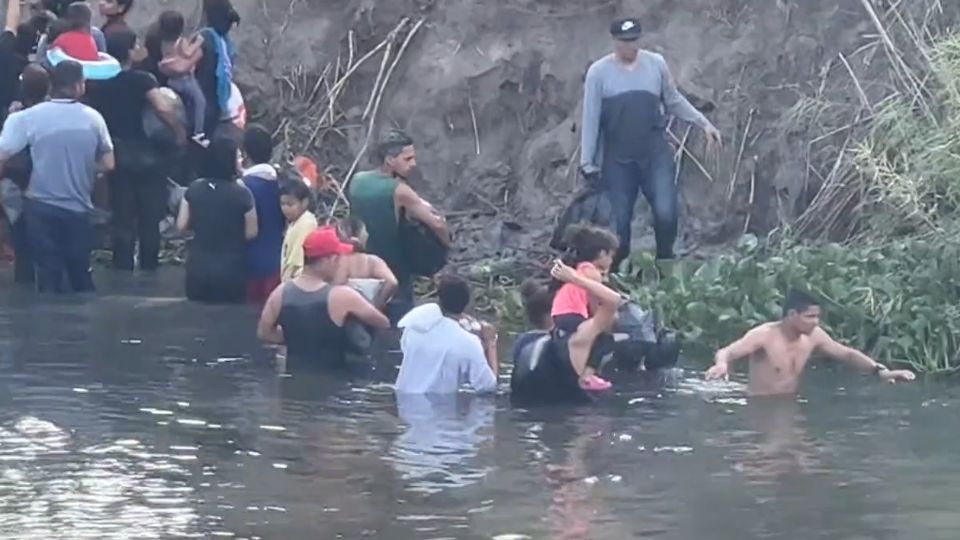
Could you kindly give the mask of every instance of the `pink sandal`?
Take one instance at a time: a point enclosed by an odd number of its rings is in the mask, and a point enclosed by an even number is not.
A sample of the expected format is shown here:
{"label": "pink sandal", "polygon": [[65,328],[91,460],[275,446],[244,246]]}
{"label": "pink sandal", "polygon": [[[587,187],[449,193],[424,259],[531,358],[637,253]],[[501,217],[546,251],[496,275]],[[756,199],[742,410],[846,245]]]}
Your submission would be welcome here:
{"label": "pink sandal", "polygon": [[610,390],[613,385],[608,381],[596,375],[593,375],[580,380],[580,386],[583,390],[595,392]]}

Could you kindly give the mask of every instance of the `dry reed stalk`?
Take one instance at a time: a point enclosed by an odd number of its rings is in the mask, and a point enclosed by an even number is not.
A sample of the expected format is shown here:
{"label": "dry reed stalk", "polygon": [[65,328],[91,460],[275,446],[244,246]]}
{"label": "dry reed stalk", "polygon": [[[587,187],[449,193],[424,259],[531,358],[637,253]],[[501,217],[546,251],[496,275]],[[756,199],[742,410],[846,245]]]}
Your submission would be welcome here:
{"label": "dry reed stalk", "polygon": [[468,94],[468,104],[469,110],[471,117],[474,137],[475,139],[476,154],[478,157],[481,153],[481,149],[477,119],[472,100],[472,99]]}
{"label": "dry reed stalk", "polygon": [[743,155],[745,151],[746,145],[756,109],[752,107],[748,115],[748,120],[743,133],[741,143],[735,163],[733,174],[730,181],[727,194],[728,202],[732,200],[735,189],[736,182],[738,178]]}

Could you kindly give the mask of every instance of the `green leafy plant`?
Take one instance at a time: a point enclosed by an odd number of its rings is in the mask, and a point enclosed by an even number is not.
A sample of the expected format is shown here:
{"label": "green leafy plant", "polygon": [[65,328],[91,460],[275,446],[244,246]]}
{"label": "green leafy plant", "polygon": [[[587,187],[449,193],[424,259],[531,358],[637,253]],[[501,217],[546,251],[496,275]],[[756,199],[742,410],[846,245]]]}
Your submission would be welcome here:
{"label": "green leafy plant", "polygon": [[701,263],[677,266],[670,272],[660,273],[650,254],[637,254],[617,281],[639,304],[654,307],[665,324],[678,330],[695,349],[715,349],[734,339],[755,325],[780,318],[783,295],[792,286],[810,291],[821,299],[824,312],[824,325],[834,337],[875,356],[880,361],[909,365],[920,371],[933,372],[955,371],[960,365],[960,310],[955,303],[960,282],[960,242],[944,236],[901,240],[878,245],[851,247],[832,244],[814,246],[800,245],[773,247],[746,236],[735,251]]}

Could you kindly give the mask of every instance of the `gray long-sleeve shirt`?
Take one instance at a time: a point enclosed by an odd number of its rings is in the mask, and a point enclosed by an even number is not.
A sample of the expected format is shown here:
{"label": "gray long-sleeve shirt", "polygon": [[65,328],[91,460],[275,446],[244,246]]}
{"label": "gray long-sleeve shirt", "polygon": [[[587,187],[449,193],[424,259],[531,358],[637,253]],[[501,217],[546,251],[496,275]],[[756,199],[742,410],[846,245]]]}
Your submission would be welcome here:
{"label": "gray long-sleeve shirt", "polygon": [[608,55],[592,64],[586,76],[581,132],[581,166],[588,172],[597,171],[603,159],[630,160],[644,159],[652,135],[661,136],[665,127],[664,111],[706,129],[713,126],[678,90],[664,58],[660,54],[641,50],[634,66],[628,67],[617,61],[613,55]]}

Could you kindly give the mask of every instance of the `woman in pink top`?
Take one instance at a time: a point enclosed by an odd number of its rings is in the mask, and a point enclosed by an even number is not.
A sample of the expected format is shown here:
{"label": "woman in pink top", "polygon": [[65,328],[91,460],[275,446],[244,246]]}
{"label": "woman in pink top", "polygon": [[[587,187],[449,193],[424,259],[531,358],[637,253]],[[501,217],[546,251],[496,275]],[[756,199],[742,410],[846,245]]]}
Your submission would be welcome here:
{"label": "woman in pink top", "polygon": [[[604,277],[610,270],[619,245],[618,237],[609,230],[587,225],[573,225],[566,231],[569,246],[573,246],[573,258],[571,262],[580,276],[593,281],[602,282]],[[586,289],[576,284],[567,282],[561,286],[554,297],[551,313],[556,329],[564,334],[574,334],[581,325],[590,318],[596,310]],[[612,352],[612,335],[606,333],[597,340],[588,362],[580,377],[580,386],[586,390],[607,390],[613,385],[596,375],[600,362],[606,353]]]}

